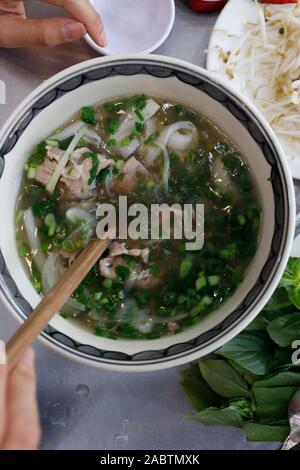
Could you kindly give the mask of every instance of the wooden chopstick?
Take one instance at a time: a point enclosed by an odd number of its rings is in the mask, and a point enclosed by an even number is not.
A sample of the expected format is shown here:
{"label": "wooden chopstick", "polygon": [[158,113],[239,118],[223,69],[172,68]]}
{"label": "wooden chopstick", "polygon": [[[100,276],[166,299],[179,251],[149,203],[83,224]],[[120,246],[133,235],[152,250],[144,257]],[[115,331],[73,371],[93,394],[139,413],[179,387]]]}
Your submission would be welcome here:
{"label": "wooden chopstick", "polygon": [[40,303],[32,312],[27,319],[7,343],[6,348],[8,370],[11,371],[18,363],[23,354],[49,322],[52,318],[63,306],[100,257],[108,247],[112,240],[108,238],[107,239],[93,240],[82,252],[75,260],[55,285],[45,296]]}

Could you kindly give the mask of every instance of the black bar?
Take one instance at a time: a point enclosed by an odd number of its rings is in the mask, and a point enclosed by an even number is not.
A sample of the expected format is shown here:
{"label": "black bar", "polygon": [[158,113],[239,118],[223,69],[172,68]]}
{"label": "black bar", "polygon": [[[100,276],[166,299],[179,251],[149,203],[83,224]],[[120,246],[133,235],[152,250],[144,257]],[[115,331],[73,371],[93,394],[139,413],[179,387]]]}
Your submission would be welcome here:
{"label": "black bar", "polygon": [[104,451],[31,451],[27,452],[19,451],[5,451],[0,452],[0,468],[24,468],[24,466],[33,464],[44,464],[48,467],[52,465],[56,467],[66,465],[68,469],[72,465],[77,466],[82,465],[84,469],[91,469],[103,467],[120,468],[142,468],[146,469],[150,466],[162,466],[171,465],[178,468],[195,466],[204,469],[211,469],[215,465],[220,465],[221,468],[228,463],[231,467],[240,469],[257,464],[260,466],[265,465],[268,470],[274,461],[275,465],[286,464],[294,464],[299,466],[299,453],[291,451],[191,451],[190,450],[182,451],[167,450],[163,451],[149,451],[145,450],[135,451]]}

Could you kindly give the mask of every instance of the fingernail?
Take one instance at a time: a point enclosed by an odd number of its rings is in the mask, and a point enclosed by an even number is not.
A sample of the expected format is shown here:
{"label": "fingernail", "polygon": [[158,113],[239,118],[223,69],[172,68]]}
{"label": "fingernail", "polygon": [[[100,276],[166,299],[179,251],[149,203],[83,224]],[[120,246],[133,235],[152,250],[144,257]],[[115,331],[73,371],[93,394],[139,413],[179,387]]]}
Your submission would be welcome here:
{"label": "fingernail", "polygon": [[30,348],[25,352],[21,358],[20,363],[25,365],[29,367],[33,367],[34,365],[34,353],[33,349]]}
{"label": "fingernail", "polygon": [[108,41],[107,36],[104,30],[100,35],[99,41],[102,46],[103,47],[107,47],[108,45]]}
{"label": "fingernail", "polygon": [[74,22],[72,23],[68,23],[64,25],[63,26],[63,33],[67,41],[71,41],[82,38],[84,36],[85,32],[84,28],[80,23],[76,23]]}

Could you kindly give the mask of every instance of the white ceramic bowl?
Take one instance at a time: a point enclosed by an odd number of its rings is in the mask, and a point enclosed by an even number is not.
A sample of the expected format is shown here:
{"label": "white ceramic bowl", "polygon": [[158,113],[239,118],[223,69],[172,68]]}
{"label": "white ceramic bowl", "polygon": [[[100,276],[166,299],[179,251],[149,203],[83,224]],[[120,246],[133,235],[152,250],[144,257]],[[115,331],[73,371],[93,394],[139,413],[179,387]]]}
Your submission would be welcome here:
{"label": "white ceramic bowl", "polygon": [[95,43],[89,35],[85,36],[88,44],[101,54],[107,55],[116,54],[143,53],[151,53],[160,47],[169,35],[174,24],[175,16],[175,7],[174,0],[90,0],[95,8],[101,15],[105,26],[105,30],[108,38],[108,47],[102,48]]}
{"label": "white ceramic bowl", "polygon": [[244,280],[233,296],[221,308],[204,318],[202,322],[174,336],[148,341],[113,340],[94,336],[91,331],[74,322],[57,315],[42,334],[43,341],[72,358],[93,365],[114,369],[130,371],[143,371],[170,367],[191,361],[213,351],[235,336],[253,320],[268,300],[279,282],[288,259],[294,233],[295,213],[293,184],[280,146],[269,126],[252,105],[203,69],[179,60],[158,56],[122,56],[111,58],[103,58],[81,63],[60,73],[42,84],[21,104],[1,130],[0,137],[0,293],[12,313],[20,320],[24,320],[30,311],[41,299],[32,286],[19,258],[15,239],[14,212],[24,164],[34,146],[71,117],[83,106],[125,95],[144,93],[178,101],[204,113],[222,129],[238,146],[252,170],[263,212],[263,220],[258,249]]}

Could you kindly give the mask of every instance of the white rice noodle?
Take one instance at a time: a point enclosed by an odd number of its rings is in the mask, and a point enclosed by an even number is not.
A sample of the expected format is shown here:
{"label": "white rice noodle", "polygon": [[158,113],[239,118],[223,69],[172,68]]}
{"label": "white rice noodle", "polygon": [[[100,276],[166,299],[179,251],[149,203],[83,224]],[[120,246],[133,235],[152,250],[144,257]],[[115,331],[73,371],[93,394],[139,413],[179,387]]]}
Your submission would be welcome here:
{"label": "white rice noodle", "polygon": [[152,118],[148,120],[145,125],[145,139],[147,139],[155,132],[157,128],[156,121],[154,118]]}
{"label": "white rice noodle", "polygon": [[96,225],[96,219],[90,213],[83,209],[78,207],[74,207],[69,209],[68,209],[66,213],[66,217],[71,223],[75,224],[79,221],[83,220],[88,224],[92,226]]}
{"label": "white rice noodle", "polygon": [[100,145],[103,141],[100,135],[94,130],[88,127],[84,135],[85,138],[88,143],[95,143],[95,142]]}
{"label": "white rice noodle", "polygon": [[128,159],[139,147],[140,146],[140,142],[138,139],[134,138],[127,146],[118,146],[118,152],[124,159]]}
{"label": "white rice noodle", "polygon": [[145,311],[145,314],[141,312],[138,312],[138,314],[137,318],[135,318],[131,324],[136,330],[143,334],[148,334],[152,332],[154,324],[152,319]]}
{"label": "white rice noodle", "polygon": [[217,186],[221,188],[230,187],[233,189],[234,186],[232,181],[227,170],[222,161],[221,158],[215,158],[213,161],[213,170],[212,168],[213,178],[216,185]]}
{"label": "white rice noodle", "polygon": [[[174,133],[178,133],[178,131],[183,130],[190,131],[193,137],[194,137],[197,132],[197,130],[193,123],[189,121],[179,121],[169,126],[161,133],[156,142],[156,144],[166,147],[169,145],[169,142]],[[178,134],[176,138],[177,142],[178,140]]]}
{"label": "white rice noodle", "polygon": [[84,135],[87,129],[86,126],[83,125],[74,137],[70,144],[68,148],[59,162],[55,170],[46,187],[46,190],[51,194],[52,194],[63,172],[67,165],[69,160],[72,153],[75,149],[77,145],[80,140]]}
{"label": "white rice noodle", "polygon": [[26,232],[27,238],[30,248],[34,253],[33,260],[39,271],[42,272],[45,261],[45,257],[41,249],[40,241],[38,235],[38,230],[36,226],[34,216],[31,208],[24,211],[24,225]]}
{"label": "white rice noodle", "polygon": [[191,145],[193,141],[194,136],[192,133],[188,134],[183,134],[178,131],[173,133],[169,140],[168,147],[176,151],[186,151]]}
{"label": "white rice noodle", "polygon": [[[133,131],[135,124],[138,120],[136,113],[132,110],[122,116],[120,120],[120,125],[118,131],[113,135],[111,135],[111,139],[115,139],[118,143],[127,138],[130,137]],[[146,124],[148,120],[154,117],[160,109],[160,105],[158,105],[154,100],[150,99],[146,102],[145,108],[141,112],[144,119],[143,123]]]}
{"label": "white rice noodle", "polygon": [[149,147],[143,159],[146,165],[149,166],[153,165],[154,163],[161,153],[161,147],[157,145],[155,146],[149,146]]}
{"label": "white rice noodle", "polygon": [[137,119],[134,112],[132,110],[120,117],[120,123],[119,128],[116,133],[111,135],[110,137],[111,139],[115,139],[118,143],[127,138],[132,134]]}
{"label": "white rice noodle", "polygon": [[73,123],[69,126],[64,129],[60,132],[56,133],[49,137],[49,140],[63,141],[73,136],[84,126],[84,122],[80,120]]}
{"label": "white rice noodle", "polygon": [[79,221],[85,221],[82,227],[77,229],[70,235],[70,239],[76,239],[78,233],[84,234],[84,245],[85,247],[94,234],[94,232],[96,225],[96,218],[86,211],[78,207],[70,208],[66,213],[66,217],[71,223],[75,224]]}
{"label": "white rice noodle", "polygon": [[144,119],[144,123],[145,123],[150,119],[154,117],[160,109],[161,108],[159,104],[154,101],[153,99],[148,99],[150,100],[147,100],[145,108],[141,111],[142,116],[143,114]]}
{"label": "white rice noodle", "polygon": [[[64,270],[60,254],[56,252],[50,254],[45,261],[44,266],[42,272],[42,284],[44,295],[58,282],[64,271]],[[63,309],[64,311],[68,311],[72,314],[75,314],[77,312],[85,312],[85,306],[74,299],[70,298],[64,306]]]}
{"label": "white rice noodle", "polygon": [[[170,148],[173,150],[182,151],[186,151],[189,146],[191,145],[197,134],[197,130],[193,123],[188,121],[181,121],[173,124],[167,127],[160,135],[156,141],[154,145],[150,146],[146,153],[144,160],[147,165],[152,165],[155,161],[160,155],[163,149]],[[187,134],[183,134],[178,131],[182,131],[182,130],[190,132]]]}

